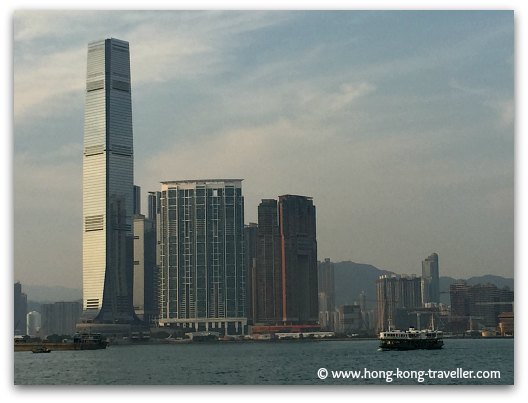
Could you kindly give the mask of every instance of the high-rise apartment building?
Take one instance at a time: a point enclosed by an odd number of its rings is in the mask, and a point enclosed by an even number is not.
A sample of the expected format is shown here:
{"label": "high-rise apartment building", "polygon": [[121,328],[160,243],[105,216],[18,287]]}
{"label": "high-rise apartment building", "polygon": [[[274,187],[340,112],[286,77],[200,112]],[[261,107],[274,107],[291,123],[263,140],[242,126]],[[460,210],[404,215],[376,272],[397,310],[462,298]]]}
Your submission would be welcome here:
{"label": "high-rise apartment building", "polygon": [[422,263],[422,304],[433,303],[437,304],[440,303],[439,278],[439,271],[438,254],[434,253],[425,259]]}
{"label": "high-rise apartment building", "polygon": [[135,319],[132,301],[133,238],[133,144],[131,94],[130,57],[128,42],[116,39],[106,39],[88,44],[83,164],[83,314],[84,322],[103,323],[129,323]]}
{"label": "high-rise apartment building", "polygon": [[244,201],[242,193],[242,179],[219,179],[212,180],[174,181],[162,182],[160,202],[160,310],[160,326],[173,326],[196,331],[216,331],[222,334],[242,334],[247,324],[246,309],[246,267],[244,259]]}
{"label": "high-rise apartment building", "polygon": [[283,321],[287,323],[317,323],[319,314],[318,303],[317,258],[316,223],[316,210],[311,197],[292,195],[279,196],[279,225],[281,256],[282,262],[281,266],[282,272],[282,299]]}
{"label": "high-rise apartment building", "polygon": [[417,309],[422,307],[421,298],[421,278],[416,276],[382,275],[376,280],[377,303],[378,331],[387,330],[390,325],[402,328],[408,327],[407,316],[412,315]]}

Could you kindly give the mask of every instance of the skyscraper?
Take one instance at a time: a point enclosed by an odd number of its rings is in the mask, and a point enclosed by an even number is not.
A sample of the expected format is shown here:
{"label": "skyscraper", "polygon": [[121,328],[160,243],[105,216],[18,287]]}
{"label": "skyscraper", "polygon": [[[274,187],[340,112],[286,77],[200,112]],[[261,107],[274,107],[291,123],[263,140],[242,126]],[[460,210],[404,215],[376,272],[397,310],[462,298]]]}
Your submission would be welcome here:
{"label": "skyscraper", "polygon": [[282,280],[281,257],[278,216],[277,201],[273,199],[263,199],[258,207],[258,227],[257,231],[256,264],[256,323],[269,324],[276,324],[282,321],[283,314],[282,309]]}
{"label": "skyscraper", "polygon": [[133,238],[132,218],[133,214],[133,145],[129,43],[116,39],[106,39],[88,44],[83,165],[83,321],[98,323],[129,323],[135,319],[132,302]]}
{"label": "skyscraper", "polygon": [[434,253],[425,259],[422,263],[422,304],[431,303],[437,304],[440,302],[439,281],[439,273],[438,254]]}
{"label": "skyscraper", "polygon": [[[378,331],[387,330],[390,325],[400,328],[404,328],[409,326],[408,320],[409,315],[415,320],[414,312],[417,308],[421,308],[421,278],[416,276],[382,275],[376,281],[377,303]],[[411,325],[415,326],[418,324],[414,323]]]}
{"label": "skyscraper", "polygon": [[244,201],[240,179],[177,181],[162,182],[160,202],[160,257],[161,271],[160,275],[161,295],[160,325],[178,327],[196,331],[216,331],[222,334],[238,334],[243,333],[247,324],[246,309],[246,265],[244,259]]}
{"label": "skyscraper", "polygon": [[279,196],[279,227],[282,264],[282,299],[283,321],[287,323],[317,323],[319,311],[318,306],[317,257],[316,224],[316,210],[311,197],[292,195]]}
{"label": "skyscraper", "polygon": [[26,334],[26,325],[27,303],[27,295],[22,292],[22,286],[20,282],[16,282],[14,285],[14,334],[18,335],[22,335]]}

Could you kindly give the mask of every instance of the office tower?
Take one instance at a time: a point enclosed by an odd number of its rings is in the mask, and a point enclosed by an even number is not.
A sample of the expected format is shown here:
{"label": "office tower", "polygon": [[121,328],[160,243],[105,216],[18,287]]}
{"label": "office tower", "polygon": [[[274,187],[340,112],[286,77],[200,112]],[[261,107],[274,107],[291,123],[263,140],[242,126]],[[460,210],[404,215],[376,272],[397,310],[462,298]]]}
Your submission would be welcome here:
{"label": "office tower", "polygon": [[243,333],[247,324],[244,249],[244,200],[242,194],[242,179],[218,179],[217,180],[175,181],[162,182],[161,190],[160,207],[161,307],[159,322],[161,326],[174,326],[199,331],[214,331],[224,334],[238,334]]}
{"label": "office tower", "polygon": [[257,302],[256,304],[257,292],[256,280],[257,252],[257,242],[258,224],[254,223],[250,223],[244,227],[246,277],[246,299],[248,324],[254,324],[256,316]]}
{"label": "office tower", "polygon": [[22,292],[22,286],[20,282],[16,282],[14,285],[14,335],[22,335],[26,334],[26,326],[27,304],[27,295]]}
{"label": "office tower", "polygon": [[311,197],[292,195],[279,196],[279,227],[282,264],[282,288],[283,296],[282,301],[283,319],[284,323],[318,323],[318,315],[317,249],[316,234],[316,210]]}
{"label": "office tower", "polygon": [[76,325],[80,318],[82,313],[82,304],[80,301],[66,302],[60,302],[50,303],[41,305],[41,329],[40,334],[44,337],[54,334],[61,335],[71,335],[75,333]]}
{"label": "office tower", "polygon": [[436,304],[440,303],[439,280],[439,273],[438,254],[433,253],[422,262],[422,304],[430,303],[434,303]]}
{"label": "office tower", "polygon": [[133,145],[129,43],[116,39],[107,39],[88,44],[83,167],[83,297],[84,321],[96,323],[129,323],[135,319],[132,302],[133,236],[132,220],[133,214]]}
{"label": "office tower", "polygon": [[319,322],[323,330],[335,331],[335,326],[334,320],[335,314],[335,295],[334,272],[334,264],[327,257],[323,262],[318,262],[318,280],[319,302]]}
{"label": "office tower", "polygon": [[[421,281],[420,277],[413,276],[383,275],[376,280],[377,303],[378,331],[387,330],[390,324],[394,327],[404,328],[409,326],[409,321],[415,319],[414,315],[418,309],[422,307],[421,298]],[[416,322],[411,325],[416,326]]]}
{"label": "office tower", "polygon": [[156,263],[156,250],[157,244],[155,223],[151,220],[147,219],[144,215],[138,214],[134,216],[134,262],[133,285],[133,304],[136,315],[142,320],[147,323],[151,323],[158,315],[158,294],[157,290],[158,284],[158,269]]}
{"label": "office tower", "polygon": [[27,327],[26,334],[32,337],[35,337],[40,336],[41,318],[41,314],[36,311],[32,311],[26,314],[26,325]]}
{"label": "office tower", "polygon": [[256,288],[257,292],[256,301],[256,323],[267,324],[276,324],[282,322],[283,316],[282,305],[283,301],[281,255],[278,218],[277,201],[272,199],[263,199],[258,207],[258,220],[256,257]]}

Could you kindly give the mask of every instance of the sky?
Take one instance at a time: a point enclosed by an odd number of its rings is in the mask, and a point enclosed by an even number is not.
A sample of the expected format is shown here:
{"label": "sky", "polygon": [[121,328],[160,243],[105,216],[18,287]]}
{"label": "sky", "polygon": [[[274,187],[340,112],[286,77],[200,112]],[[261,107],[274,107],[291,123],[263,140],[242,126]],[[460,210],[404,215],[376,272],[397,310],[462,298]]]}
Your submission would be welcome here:
{"label": "sky", "polygon": [[142,210],[146,212],[146,192],[160,189],[160,181],[207,178],[244,178],[245,222],[256,222],[259,200],[286,194],[311,195],[317,210],[318,258],[366,263],[399,273],[421,273],[421,261],[434,252],[439,253],[440,275],[461,278],[489,274],[514,277],[514,23],[512,11],[210,11],[13,11],[13,249],[14,279],[29,285],[55,285],[82,288],[82,166],[84,94],[88,42],[113,37],[130,42],[134,136],[135,182],[143,191]]}

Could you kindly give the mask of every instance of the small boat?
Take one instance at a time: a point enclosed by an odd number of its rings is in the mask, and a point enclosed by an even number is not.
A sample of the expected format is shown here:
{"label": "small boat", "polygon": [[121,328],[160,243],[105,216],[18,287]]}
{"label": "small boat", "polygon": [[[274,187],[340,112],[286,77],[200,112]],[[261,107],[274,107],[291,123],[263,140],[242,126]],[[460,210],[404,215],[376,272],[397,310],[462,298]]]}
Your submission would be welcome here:
{"label": "small boat", "polygon": [[50,349],[44,346],[35,346],[31,351],[34,353],[50,353],[51,351]]}
{"label": "small boat", "polygon": [[380,344],[379,347],[380,350],[404,350],[427,349],[441,349],[443,345],[443,332],[434,329],[418,330],[411,326],[408,330],[404,331],[392,329],[389,324],[389,331],[380,332],[379,337]]}

